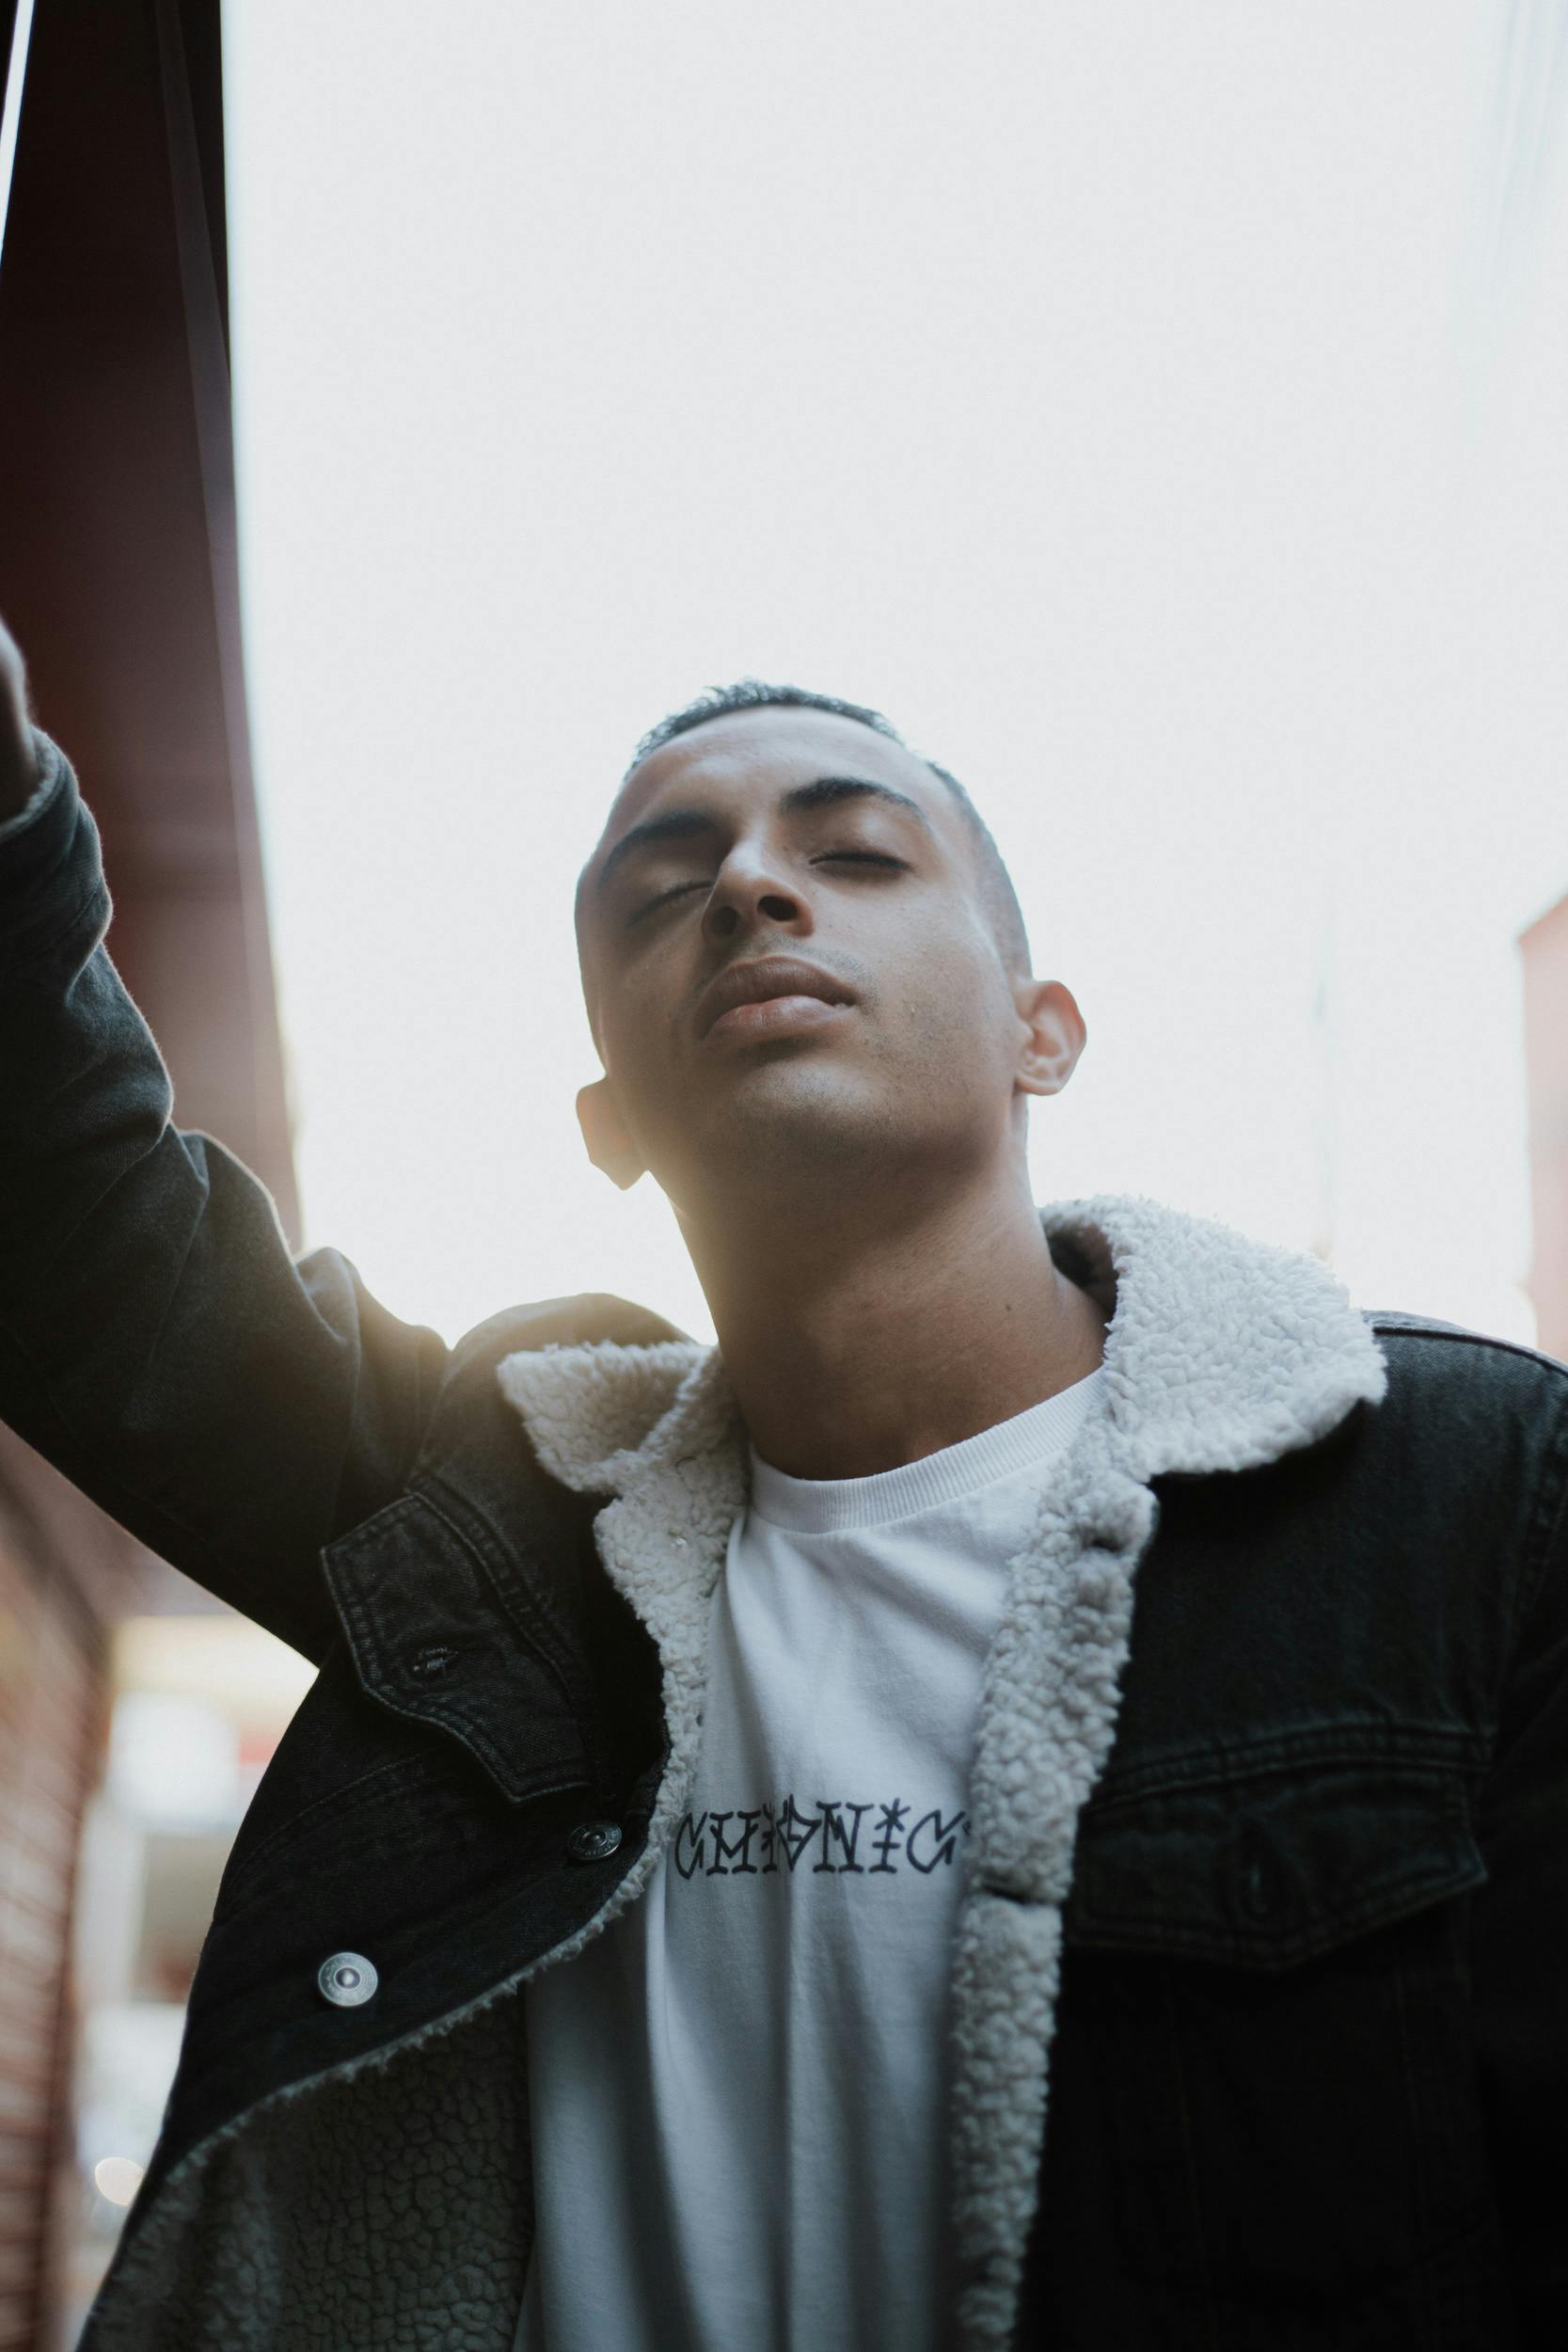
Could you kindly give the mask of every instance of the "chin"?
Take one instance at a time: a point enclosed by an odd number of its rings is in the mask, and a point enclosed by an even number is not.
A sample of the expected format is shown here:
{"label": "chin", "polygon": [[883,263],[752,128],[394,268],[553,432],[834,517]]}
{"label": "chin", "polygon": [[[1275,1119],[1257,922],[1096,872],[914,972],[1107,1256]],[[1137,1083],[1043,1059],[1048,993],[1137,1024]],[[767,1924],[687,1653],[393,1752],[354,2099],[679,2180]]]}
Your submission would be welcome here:
{"label": "chin", "polygon": [[719,1102],[709,1102],[683,1126],[673,1151],[659,1153],[655,1175],[677,1205],[740,1189],[752,1192],[837,1173],[886,1171],[891,1154],[908,1149],[908,1123],[893,1104],[838,1071],[777,1063],[750,1073]]}

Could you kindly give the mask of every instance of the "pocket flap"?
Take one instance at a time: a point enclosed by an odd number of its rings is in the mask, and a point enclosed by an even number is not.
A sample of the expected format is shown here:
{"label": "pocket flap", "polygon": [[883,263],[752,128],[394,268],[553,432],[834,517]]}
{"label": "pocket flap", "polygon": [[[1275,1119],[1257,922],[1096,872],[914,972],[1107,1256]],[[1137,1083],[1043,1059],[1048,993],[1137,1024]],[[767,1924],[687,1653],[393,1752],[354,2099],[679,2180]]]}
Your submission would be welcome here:
{"label": "pocket flap", "polygon": [[1084,1809],[1063,1928],[1068,1943],[1268,1970],[1295,1964],[1404,1915],[1474,1887],[1488,1876],[1470,1824],[1466,1774],[1449,1764],[1358,1758],[1286,1769],[1233,1771],[1194,1783],[1160,1787]]}
{"label": "pocket flap", "polygon": [[503,1602],[490,1573],[464,1534],[425,1495],[408,1493],[324,1549],[323,1565],[362,1688],[384,1705],[448,1733],[473,1755],[507,1796],[515,1800],[593,1782],[580,1724],[562,1676],[542,1647],[531,1640]]}

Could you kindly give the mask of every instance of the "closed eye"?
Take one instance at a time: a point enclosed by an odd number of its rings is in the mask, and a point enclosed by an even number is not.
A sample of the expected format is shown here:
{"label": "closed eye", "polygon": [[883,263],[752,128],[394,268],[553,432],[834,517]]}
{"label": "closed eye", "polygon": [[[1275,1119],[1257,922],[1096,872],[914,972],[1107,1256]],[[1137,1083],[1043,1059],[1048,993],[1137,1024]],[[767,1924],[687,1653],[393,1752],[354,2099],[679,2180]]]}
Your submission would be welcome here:
{"label": "closed eye", "polygon": [[632,928],[658,908],[693,890],[711,890],[713,878],[701,878],[675,885],[659,894],[638,908],[627,917],[626,928]]}
{"label": "closed eye", "polygon": [[885,854],[862,850],[844,850],[823,853],[811,862],[815,864],[841,862],[869,864],[886,867],[903,869],[906,861]]}
{"label": "closed eye", "polygon": [[[642,904],[626,918],[626,929],[634,927],[657,909],[694,890],[711,890],[714,879],[703,876],[672,886]],[[864,865],[895,870],[906,870],[906,861],[887,854],[859,850],[847,850],[821,853],[810,861],[814,865],[843,863]]]}

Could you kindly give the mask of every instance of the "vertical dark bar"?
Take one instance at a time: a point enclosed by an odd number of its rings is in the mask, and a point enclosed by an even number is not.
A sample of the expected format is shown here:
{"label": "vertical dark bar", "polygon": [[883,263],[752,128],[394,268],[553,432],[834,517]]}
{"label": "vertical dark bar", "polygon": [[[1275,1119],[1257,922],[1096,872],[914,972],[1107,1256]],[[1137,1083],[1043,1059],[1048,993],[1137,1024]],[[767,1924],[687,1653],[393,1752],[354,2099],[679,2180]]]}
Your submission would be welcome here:
{"label": "vertical dark bar", "polygon": [[[224,200],[220,15],[209,0],[156,0],[156,18],[176,242],[182,292],[195,435],[200,473],[235,843],[246,882],[239,899],[251,1002],[272,1009],[276,986],[262,888],[262,865],[244,671],[227,302],[226,207]],[[253,1041],[256,1131],[264,1132],[271,1106],[284,1102],[285,1083],[277,1022],[257,1023]],[[291,1165],[286,1163],[270,1180],[285,1227],[293,1234],[299,1222]],[[192,35],[206,102],[199,116],[193,105]]]}
{"label": "vertical dark bar", "polygon": [[14,154],[25,82],[26,56],[31,26],[33,0],[0,0],[0,260],[3,260],[6,222]]}

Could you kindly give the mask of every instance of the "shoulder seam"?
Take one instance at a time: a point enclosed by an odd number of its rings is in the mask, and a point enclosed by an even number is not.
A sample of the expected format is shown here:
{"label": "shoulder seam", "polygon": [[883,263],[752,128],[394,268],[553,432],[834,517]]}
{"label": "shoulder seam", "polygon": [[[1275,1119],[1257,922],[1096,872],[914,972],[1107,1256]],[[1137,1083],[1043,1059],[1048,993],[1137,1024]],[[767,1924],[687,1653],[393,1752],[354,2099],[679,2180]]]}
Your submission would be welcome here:
{"label": "shoulder seam", "polygon": [[1524,1357],[1560,1374],[1568,1375],[1568,1363],[1542,1350],[1495,1335],[1456,1327],[1413,1323],[1401,1320],[1382,1321],[1375,1311],[1362,1310],[1363,1317],[1372,1330],[1392,1338],[1454,1343],[1478,1346]]}

